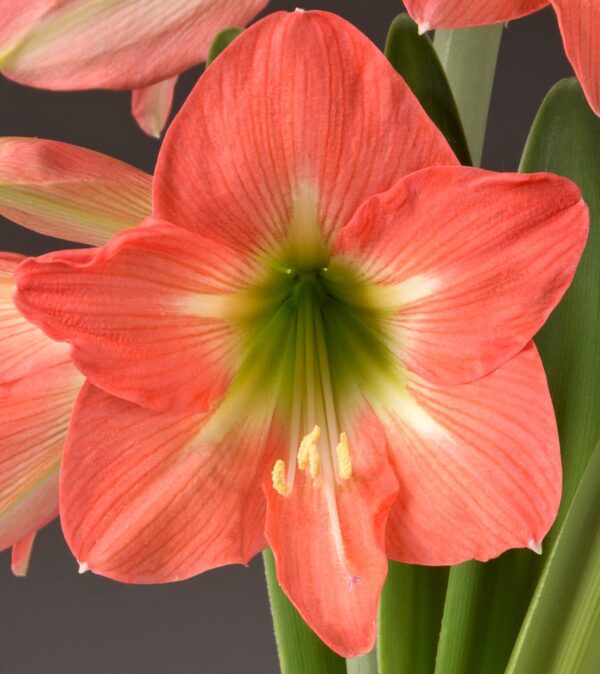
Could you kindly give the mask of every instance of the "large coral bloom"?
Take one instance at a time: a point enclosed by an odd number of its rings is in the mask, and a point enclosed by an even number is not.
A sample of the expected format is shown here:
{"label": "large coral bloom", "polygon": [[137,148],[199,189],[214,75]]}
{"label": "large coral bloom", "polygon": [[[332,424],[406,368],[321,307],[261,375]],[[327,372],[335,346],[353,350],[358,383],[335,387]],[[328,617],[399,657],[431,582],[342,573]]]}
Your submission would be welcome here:
{"label": "large coral bloom", "polygon": [[[13,302],[13,274],[24,256],[0,252],[0,550],[13,547],[13,572],[22,576],[26,571],[35,533],[59,513],[58,480],[60,459],[73,406],[84,378],[71,362],[67,345],[52,341],[39,329],[24,319]],[[100,154],[58,142],[18,138],[0,138],[0,213],[29,228],[57,237],[95,245],[105,243],[118,231],[138,224],[150,211],[150,193],[151,177],[132,167]]]}
{"label": "large coral bloom", "polygon": [[387,571],[386,557],[423,564],[452,564],[471,558],[486,560],[511,547],[536,546],[553,522],[560,495],[561,472],[555,421],[542,367],[531,339],[570,283],[587,235],[587,211],[574,184],[552,175],[499,175],[458,166],[447,144],[378,49],[350,25],[328,13],[274,14],[241,36],[204,75],[166,136],[154,180],[154,218],[96,250],[60,252],[23,263],[17,273],[19,308],[53,338],[71,342],[74,362],[89,379],[78,400],[66,446],[61,481],[61,515],[68,542],[83,567],[125,582],[163,582],[185,578],[221,564],[247,561],[268,543],[274,551],[280,583],[309,624],[335,650],[348,657],[370,650],[374,642],[378,596]]}
{"label": "large coral bloom", "polygon": [[0,72],[12,79],[27,85],[56,90],[74,90],[100,88],[133,90],[132,110],[141,127],[151,135],[159,135],[170,111],[177,75],[192,66],[206,60],[212,41],[220,31],[231,26],[244,26],[265,7],[269,0],[116,0],[0,0]]}
{"label": "large coral bloom", "polygon": [[600,2],[595,0],[527,0],[403,0],[406,9],[425,31],[434,28],[458,28],[502,22],[527,15],[549,5],[553,7],[557,14],[566,53],[579,79],[593,110],[600,116]]}

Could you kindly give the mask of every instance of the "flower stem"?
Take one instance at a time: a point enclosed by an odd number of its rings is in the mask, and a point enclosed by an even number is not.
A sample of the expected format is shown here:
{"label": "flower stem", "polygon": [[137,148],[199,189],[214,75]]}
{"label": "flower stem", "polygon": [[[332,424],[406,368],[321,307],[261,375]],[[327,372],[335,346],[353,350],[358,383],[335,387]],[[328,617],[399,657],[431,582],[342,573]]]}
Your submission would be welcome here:
{"label": "flower stem", "polygon": [[504,24],[495,25],[454,30],[437,30],[435,34],[434,45],[445,70],[456,101],[466,135],[474,166],[480,165],[497,61]]}
{"label": "flower stem", "polygon": [[376,674],[378,673],[376,648],[374,650],[364,656],[352,659],[346,661],[347,670],[347,674]]}
{"label": "flower stem", "polygon": [[345,661],[324,645],[320,640],[304,622],[281,589],[276,577],[275,562],[271,550],[266,550],[263,555],[269,597],[279,657],[281,674],[346,674]]}

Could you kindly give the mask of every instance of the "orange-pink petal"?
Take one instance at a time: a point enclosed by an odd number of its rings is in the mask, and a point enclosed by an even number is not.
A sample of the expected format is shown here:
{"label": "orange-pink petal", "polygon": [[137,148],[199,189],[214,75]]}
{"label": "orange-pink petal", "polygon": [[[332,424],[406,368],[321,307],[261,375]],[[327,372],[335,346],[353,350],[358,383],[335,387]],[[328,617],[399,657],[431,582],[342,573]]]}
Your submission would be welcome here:
{"label": "orange-pink petal", "polygon": [[181,415],[154,412],[111,396],[86,383],[76,406],[64,455],[61,477],[61,519],[66,539],[80,564],[98,574],[128,583],[157,583],[181,580],[218,566],[233,563],[246,563],[264,547],[265,500],[260,486],[279,440],[268,416],[260,419],[248,414],[236,418],[231,416]]}
{"label": "orange-pink petal", "polygon": [[518,18],[538,10],[547,5],[549,0],[404,0],[404,4],[411,17],[425,30],[440,28],[458,28],[498,23]]}
{"label": "orange-pink petal", "polygon": [[372,650],[376,636],[379,594],[387,573],[387,562],[385,550],[385,527],[389,510],[397,494],[398,484],[387,458],[385,436],[376,418],[367,407],[353,427],[347,429],[352,459],[352,477],[329,484],[323,474],[315,480],[308,474],[298,471],[288,494],[282,496],[274,490],[270,480],[264,485],[268,500],[266,535],[276,559],[278,581],[310,627],[336,652],[346,657],[354,657]]}
{"label": "orange-pink petal", "polygon": [[381,418],[386,420],[390,452],[400,483],[399,497],[390,514],[387,531],[387,547],[390,558],[403,562],[430,565],[452,565],[471,559],[486,561],[511,548],[538,547],[556,516],[561,494],[561,464],[556,422],[542,364],[534,346],[530,345],[490,375],[470,384],[451,387],[437,387],[415,379],[410,382],[408,390],[380,411]]}
{"label": "orange-pink petal", "polygon": [[600,116],[600,3],[596,0],[552,0],[552,4],[557,13],[560,27],[567,55],[583,88],[592,109]]}
{"label": "orange-pink petal", "polygon": [[132,113],[141,129],[147,134],[155,138],[160,138],[169,116],[172,106],[175,86],[178,78],[173,77],[166,80],[132,91]]}
{"label": "orange-pink petal", "polygon": [[249,282],[250,264],[222,245],[167,223],[149,220],[147,225],[120,233],[106,246],[96,249],[61,251],[23,262],[16,274],[19,291],[15,299],[21,311],[53,338],[72,343],[72,360],[91,382],[112,394],[153,409],[205,411],[224,393],[233,375],[236,344],[228,313],[232,297]]}
{"label": "orange-pink petal", "polygon": [[151,211],[151,176],[129,165],[102,154],[64,143],[39,139],[6,137],[0,139],[0,214],[16,223],[43,234],[67,240],[96,245],[105,244],[117,231],[138,225]]}
{"label": "orange-pink petal", "polygon": [[248,251],[268,251],[286,236],[293,222],[317,223],[327,233],[346,224],[365,199],[387,188],[404,175],[428,165],[458,163],[445,140],[425,114],[407,86],[373,43],[350,24],[331,13],[298,11],[271,15],[241,34],[202,77],[166,135],[157,166],[154,188],[154,215]]}
{"label": "orange-pink petal", "polygon": [[9,0],[0,0],[2,23],[0,27],[0,71],[8,77],[28,85],[58,90],[99,88],[134,89],[165,80],[206,59],[212,40],[225,28],[246,24],[267,4],[266,0],[161,0],[150,3],[146,0],[126,0],[106,3],[93,0],[30,0],[26,3]]}
{"label": "orange-pink petal", "polygon": [[390,312],[389,328],[395,351],[409,369],[438,384],[465,383],[487,374],[520,351],[536,333],[569,286],[587,238],[589,215],[578,188],[569,180],[548,174],[527,175],[494,173],[463,167],[428,168],[405,178],[392,189],[369,200],[350,225],[341,232],[334,246],[334,253],[363,271],[364,279],[376,285],[372,297]]}
{"label": "orange-pink petal", "polygon": [[[26,321],[18,312],[11,299],[13,288],[11,275],[20,260],[20,256],[0,253],[0,338],[3,342],[0,357],[0,550],[13,546],[49,522],[58,513],[58,473],[60,457],[72,406],[83,379],[70,362],[66,345],[53,343],[37,328]],[[18,569],[25,565],[22,554],[17,549]]]}
{"label": "orange-pink petal", "polygon": [[33,546],[37,532],[34,531],[23,538],[13,545],[11,557],[11,569],[13,574],[18,577],[23,577],[27,575],[31,555]]}

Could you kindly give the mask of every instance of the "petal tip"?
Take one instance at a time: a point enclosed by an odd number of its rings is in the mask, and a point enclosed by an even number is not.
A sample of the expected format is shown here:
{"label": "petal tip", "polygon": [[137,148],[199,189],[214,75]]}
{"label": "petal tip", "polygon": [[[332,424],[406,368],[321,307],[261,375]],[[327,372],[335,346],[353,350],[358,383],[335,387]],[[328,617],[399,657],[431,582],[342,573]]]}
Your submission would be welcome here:
{"label": "petal tip", "polygon": [[90,568],[87,562],[80,562],[79,565],[78,569],[78,573],[81,575],[89,571],[91,569]]}
{"label": "petal tip", "polygon": [[431,30],[431,26],[429,22],[422,22],[417,24],[419,25],[417,26],[419,35],[423,35],[429,31]]}
{"label": "petal tip", "polygon": [[540,541],[536,541],[532,538],[527,544],[527,548],[528,548],[532,551],[538,555],[542,555],[543,550],[542,549],[542,542]]}

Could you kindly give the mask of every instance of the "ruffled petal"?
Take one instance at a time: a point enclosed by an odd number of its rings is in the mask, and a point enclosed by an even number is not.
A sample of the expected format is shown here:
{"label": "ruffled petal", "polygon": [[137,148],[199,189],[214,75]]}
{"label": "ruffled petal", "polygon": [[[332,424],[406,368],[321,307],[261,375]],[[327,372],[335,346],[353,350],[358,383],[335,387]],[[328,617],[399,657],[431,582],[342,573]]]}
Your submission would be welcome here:
{"label": "ruffled petal", "polygon": [[373,647],[376,635],[378,601],[381,588],[387,574],[387,561],[385,551],[385,526],[389,510],[397,494],[398,484],[386,457],[385,437],[377,420],[370,410],[362,414],[355,426],[348,434],[352,460],[352,477],[330,484],[324,474],[315,481],[309,475],[298,471],[293,485],[287,495],[283,496],[276,492],[269,481],[265,486],[268,502],[266,537],[276,559],[278,580],[284,590],[311,628],[334,650],[345,657],[353,657],[368,652]]}
{"label": "ruffled petal", "polygon": [[53,338],[72,343],[72,360],[91,382],[114,395],[155,410],[206,411],[224,393],[236,369],[238,342],[229,318],[248,308],[237,300],[236,293],[247,284],[252,270],[246,263],[224,246],[167,223],[150,220],[146,225],[119,234],[106,246],[96,249],[61,251],[25,261],[15,275],[19,289],[15,299],[23,314]]}
{"label": "ruffled petal", "polygon": [[11,570],[13,574],[18,577],[23,577],[27,575],[32,550],[37,532],[34,532],[27,535],[22,539],[13,545],[11,557]]}
{"label": "ruffled petal", "polygon": [[597,115],[600,115],[600,5],[597,0],[552,0],[552,4],[557,13],[567,55],[583,88],[590,105]]}
{"label": "ruffled petal", "polygon": [[175,86],[178,78],[174,77],[132,92],[132,113],[141,129],[147,134],[155,138],[160,138],[171,111]]}
{"label": "ruffled petal", "polygon": [[403,0],[406,9],[413,19],[421,26],[423,31],[435,28],[457,28],[491,24],[503,22],[521,17],[540,9],[548,4],[548,0],[412,0]]}
{"label": "ruffled petal", "polygon": [[428,165],[458,163],[442,135],[425,114],[411,92],[373,43],[347,22],[331,13],[299,11],[273,14],[240,35],[202,77],[168,131],[158,160],[154,188],[154,215],[245,250],[268,252],[286,237],[292,226],[318,225],[327,233],[347,223],[362,202],[372,195],[386,189],[404,175]]}
{"label": "ruffled petal", "polygon": [[391,456],[400,482],[400,492],[389,518],[387,532],[387,551],[392,559],[408,563],[431,565],[452,565],[471,559],[486,561],[510,548],[529,547],[536,550],[556,517],[561,493],[561,464],[556,422],[541,361],[534,346],[530,346],[493,373],[471,384],[452,387],[436,387],[422,381],[411,381],[406,392],[393,395],[379,411],[381,419],[386,423]]}
{"label": "ruffled petal", "polygon": [[267,0],[124,0],[117,2],[99,2],[92,0],[28,0],[24,9],[21,2],[2,0],[0,6],[4,26],[0,26],[0,69],[7,77],[28,85],[59,90],[99,88],[134,89],[165,80],[206,59],[212,40],[223,29],[236,25],[245,25],[267,4]]}
{"label": "ruffled petal", "polygon": [[92,245],[101,245],[122,229],[138,225],[151,211],[151,176],[129,165],[99,153],[65,143],[36,139],[6,137],[0,139],[0,214],[20,225],[49,236]]}
{"label": "ruffled petal", "polygon": [[233,563],[245,563],[264,547],[265,500],[260,487],[265,467],[271,466],[273,451],[279,440],[278,432],[271,427],[271,417],[268,413],[235,415],[216,412],[214,416],[157,413],[115,398],[86,383],[77,402],[64,455],[61,477],[61,520],[67,541],[83,568],[127,583],[157,583],[181,580],[218,566]]}
{"label": "ruffled petal", "polygon": [[364,280],[374,285],[371,299],[388,312],[391,346],[410,370],[436,384],[462,384],[485,375],[519,352],[537,332],[570,284],[587,239],[589,215],[578,188],[567,179],[547,174],[529,175],[501,174],[461,167],[440,167],[423,170],[406,178],[386,193],[370,199],[334,244],[334,254],[361,270]]}

